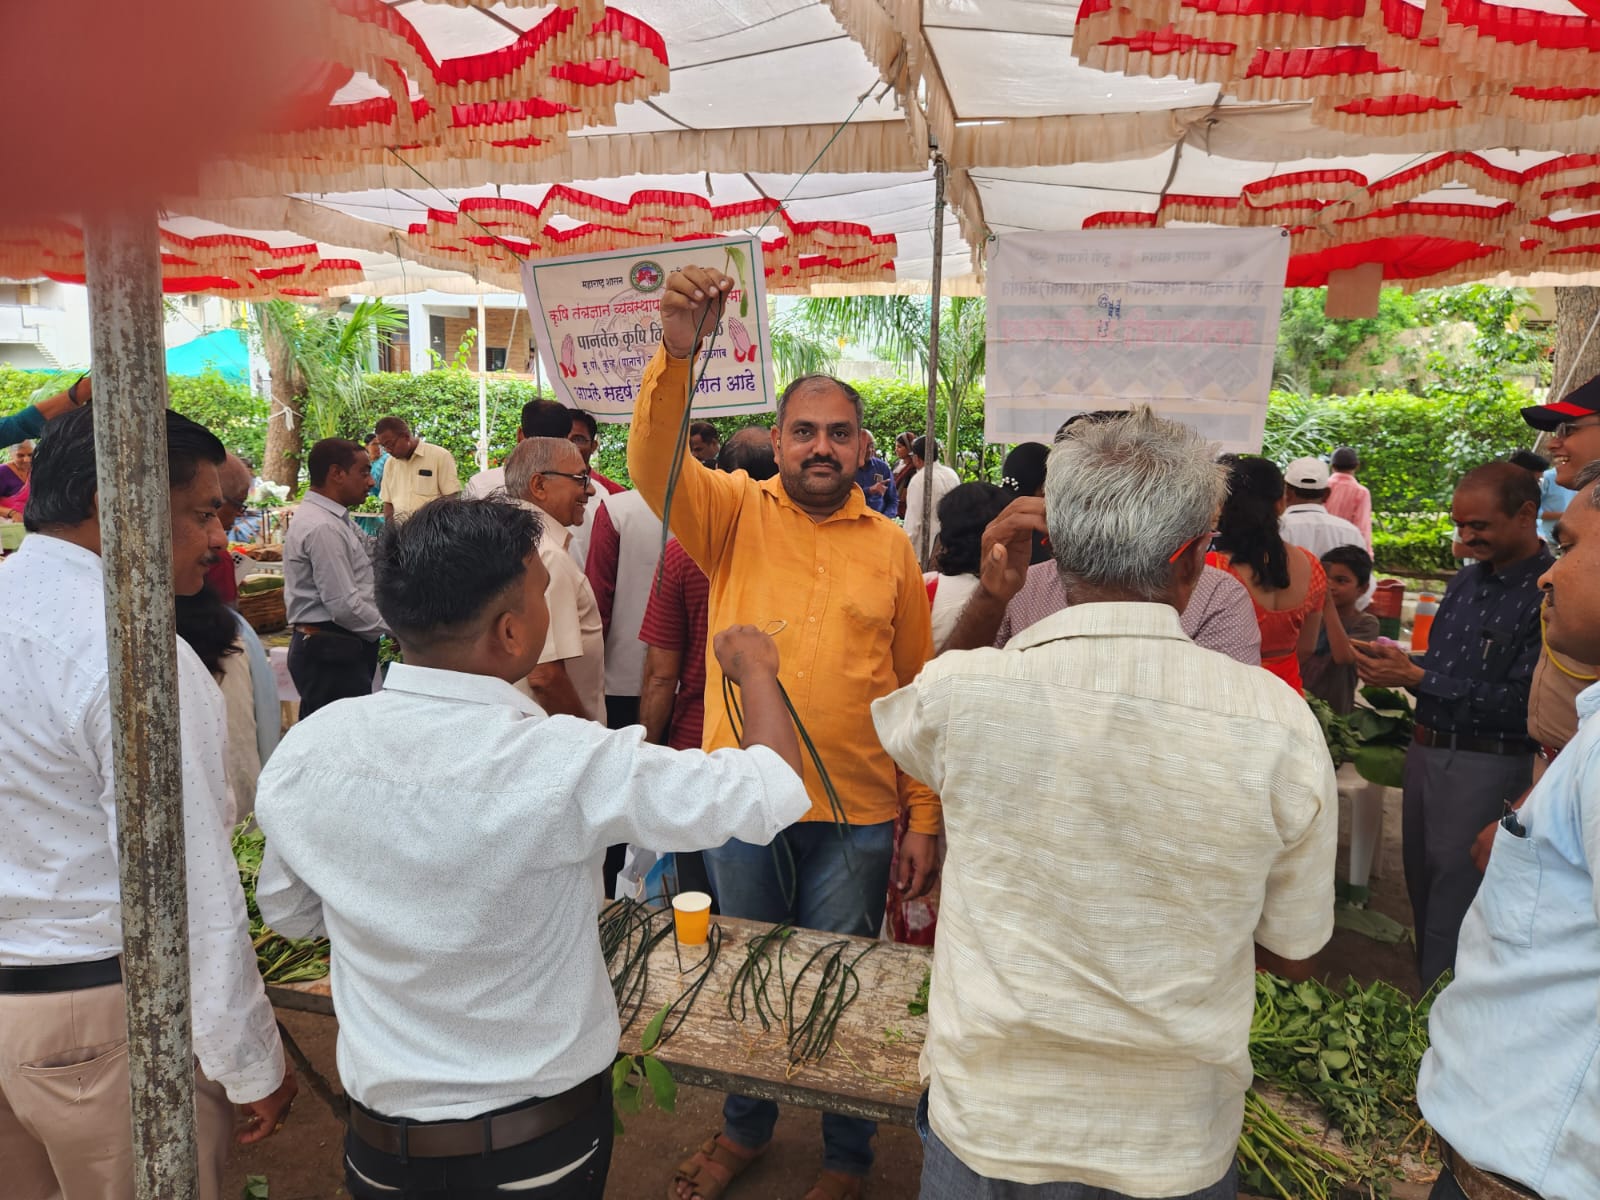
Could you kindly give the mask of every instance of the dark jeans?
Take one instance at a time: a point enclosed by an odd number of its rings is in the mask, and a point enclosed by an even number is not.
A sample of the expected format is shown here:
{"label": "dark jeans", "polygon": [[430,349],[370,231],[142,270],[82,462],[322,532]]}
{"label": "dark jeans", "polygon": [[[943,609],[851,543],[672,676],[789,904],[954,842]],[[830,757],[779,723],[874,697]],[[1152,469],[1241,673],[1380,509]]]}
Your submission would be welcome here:
{"label": "dark jeans", "polygon": [[[603,1102],[569,1124],[522,1145],[482,1154],[449,1158],[401,1158],[373,1148],[349,1132],[345,1140],[345,1176],[349,1193],[359,1200],[603,1200],[613,1145],[613,1121],[608,1071]],[[533,1183],[582,1159],[584,1163],[545,1185]]]}
{"label": "dark jeans", "polygon": [[288,656],[288,670],[300,696],[299,719],[303,720],[322,707],[341,699],[371,695],[378,660],[379,644],[338,629],[323,630],[309,637],[296,629],[292,636]]}
{"label": "dark jeans", "polygon": [[[893,847],[893,821],[847,828],[845,839],[831,822],[804,822],[789,827],[770,846],[753,845],[735,839],[703,854],[713,892],[724,915],[771,923],[790,922],[800,927],[875,938],[882,926]],[[872,1165],[876,1121],[823,1113],[824,1168],[864,1176]],[[724,1106],[725,1135],[748,1149],[763,1147],[771,1139],[779,1111],[775,1102],[730,1094]]]}
{"label": "dark jeans", "polygon": [[1483,879],[1471,859],[1470,850],[1479,831],[1502,815],[1505,802],[1517,798],[1530,785],[1533,759],[1531,755],[1500,755],[1411,745],[1405,759],[1403,801],[1403,859],[1406,884],[1413,910],[1419,975],[1425,990],[1454,965],[1460,927]]}
{"label": "dark jeans", "polygon": [[[611,730],[619,730],[638,724],[640,697],[616,696],[607,694],[605,698],[606,714],[606,727]],[[603,865],[604,894],[608,897],[615,895],[617,877],[626,861],[626,843],[611,845],[607,849]]]}
{"label": "dark jeans", "polygon": [[[916,1112],[915,1127],[924,1144],[924,1159],[921,1179],[920,1200],[1138,1200],[1115,1190],[1068,1182],[1026,1184],[980,1176],[968,1167],[938,1139],[928,1123],[928,1097],[925,1091]],[[1238,1169],[1235,1163],[1219,1182],[1173,1200],[1235,1200],[1238,1195]],[[1430,1200],[1442,1200],[1437,1193]]]}

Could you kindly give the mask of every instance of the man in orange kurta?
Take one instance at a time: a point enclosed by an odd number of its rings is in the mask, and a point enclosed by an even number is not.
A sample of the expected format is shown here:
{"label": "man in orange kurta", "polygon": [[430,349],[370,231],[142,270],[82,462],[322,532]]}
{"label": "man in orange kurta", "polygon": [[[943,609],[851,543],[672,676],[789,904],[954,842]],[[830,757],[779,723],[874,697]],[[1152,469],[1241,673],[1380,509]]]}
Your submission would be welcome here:
{"label": "man in orange kurta", "polygon": [[[908,898],[926,892],[937,874],[938,800],[926,787],[902,775],[875,737],[870,702],[912,682],[932,653],[930,612],[918,562],[903,529],[870,509],[853,479],[862,444],[860,399],[849,386],[826,376],[809,376],[793,382],[779,401],[773,444],[780,475],[764,482],[688,466],[679,475],[670,520],[671,530],[711,580],[710,627],[747,623],[772,632],[781,652],[780,678],[817,749],[844,812],[838,827],[821,777],[808,760],[804,774],[813,809],[766,847],[732,841],[704,856],[723,914],[873,937],[881,926],[891,867],[894,820],[903,805],[910,814],[894,882]],[[628,446],[630,475],[640,492],[660,514],[691,388],[697,334],[710,333],[734,284],[719,272],[691,267],[669,276],[661,302],[662,347],[644,373]],[[723,1187],[769,1142],[778,1109],[772,1102],[730,1095],[725,1106],[725,1131],[679,1168],[677,1193],[685,1200]],[[816,1196],[858,1196],[872,1161],[873,1122],[824,1114],[824,1176]],[[705,750],[737,745],[717,663],[707,658]]]}

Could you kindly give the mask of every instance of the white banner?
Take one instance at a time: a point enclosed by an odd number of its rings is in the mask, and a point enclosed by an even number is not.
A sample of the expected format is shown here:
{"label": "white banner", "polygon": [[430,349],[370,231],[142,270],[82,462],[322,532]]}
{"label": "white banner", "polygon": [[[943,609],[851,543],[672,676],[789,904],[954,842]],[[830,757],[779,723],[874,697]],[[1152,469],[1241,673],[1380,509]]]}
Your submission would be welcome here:
{"label": "white banner", "polygon": [[659,347],[662,334],[659,310],[662,289],[670,272],[690,264],[722,271],[737,282],[708,353],[695,362],[699,379],[693,411],[703,418],[774,410],[775,400],[763,266],[758,236],[736,236],[638,248],[606,254],[526,261],[522,279],[541,359],[561,403],[585,410],[601,421],[621,422],[631,419],[644,369]]}
{"label": "white banner", "polygon": [[1184,229],[1031,233],[998,236],[990,247],[987,270],[987,323],[986,440],[992,443],[1051,442],[1059,425],[1072,414],[1148,403],[1159,414],[1186,423],[1227,451],[1260,451],[1289,251],[1289,237],[1275,227],[1260,229]]}

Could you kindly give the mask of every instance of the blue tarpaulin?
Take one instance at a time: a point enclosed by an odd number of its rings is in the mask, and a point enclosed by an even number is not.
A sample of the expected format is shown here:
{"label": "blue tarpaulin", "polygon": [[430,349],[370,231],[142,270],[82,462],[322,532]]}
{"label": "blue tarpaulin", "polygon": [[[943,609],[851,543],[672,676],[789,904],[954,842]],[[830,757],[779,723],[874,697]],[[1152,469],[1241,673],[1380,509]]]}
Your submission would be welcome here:
{"label": "blue tarpaulin", "polygon": [[248,351],[242,333],[232,329],[224,329],[203,335],[187,343],[168,350],[166,356],[166,368],[169,376],[198,376],[213,368],[231,382],[248,383],[249,361]]}

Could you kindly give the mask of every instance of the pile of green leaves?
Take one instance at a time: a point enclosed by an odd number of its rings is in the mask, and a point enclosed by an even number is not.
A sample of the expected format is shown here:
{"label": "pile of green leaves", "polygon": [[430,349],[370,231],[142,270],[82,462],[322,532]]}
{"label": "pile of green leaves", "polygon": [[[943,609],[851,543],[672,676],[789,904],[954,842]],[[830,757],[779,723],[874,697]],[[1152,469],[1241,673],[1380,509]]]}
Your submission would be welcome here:
{"label": "pile of green leaves", "polygon": [[265,925],[257,905],[255,893],[264,850],[265,834],[242,824],[233,835],[233,849],[245,895],[250,925],[250,934],[263,982],[279,984],[313,981],[325,977],[329,970],[329,942],[325,939],[290,939],[277,934]]}
{"label": "pile of green leaves", "polygon": [[[1436,989],[1417,1003],[1385,981],[1363,986],[1351,980],[1339,991],[1317,981],[1294,983],[1263,973],[1256,974],[1256,1006],[1250,1034],[1251,1057],[1256,1076],[1284,1092],[1316,1103],[1342,1136],[1355,1178],[1336,1179],[1339,1172],[1310,1172],[1315,1183],[1289,1183],[1281,1172],[1271,1176],[1245,1154],[1241,1162],[1244,1189],[1290,1200],[1337,1195],[1337,1185],[1398,1175],[1401,1155],[1409,1146],[1420,1149],[1419,1136],[1425,1128],[1416,1104],[1415,1083],[1427,1040],[1427,1020]],[[1247,1117],[1245,1136],[1260,1132]]]}
{"label": "pile of green leaves", "polygon": [[1308,694],[1306,699],[1320,725],[1335,768],[1350,761],[1366,781],[1392,787],[1402,787],[1405,753],[1411,741],[1415,722],[1412,705],[1402,692],[1368,685],[1359,691],[1364,704],[1358,706],[1347,716],[1338,715],[1322,700]]}
{"label": "pile of green leaves", "polygon": [[1334,712],[1330,705],[1319,697],[1307,693],[1305,697],[1322,730],[1329,753],[1335,767],[1352,760],[1359,745],[1347,719]]}
{"label": "pile of green leaves", "polygon": [[1359,692],[1366,705],[1357,706],[1346,720],[1358,744],[1351,760],[1363,778],[1370,782],[1392,787],[1402,787],[1405,755],[1412,739],[1415,724],[1414,711],[1408,699],[1399,691],[1367,685]]}

